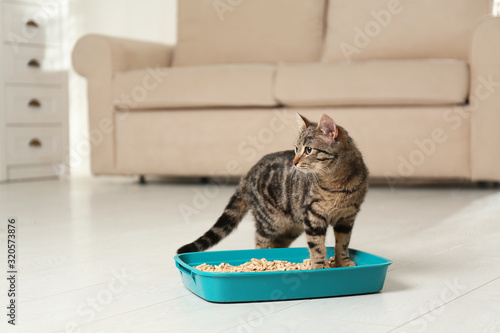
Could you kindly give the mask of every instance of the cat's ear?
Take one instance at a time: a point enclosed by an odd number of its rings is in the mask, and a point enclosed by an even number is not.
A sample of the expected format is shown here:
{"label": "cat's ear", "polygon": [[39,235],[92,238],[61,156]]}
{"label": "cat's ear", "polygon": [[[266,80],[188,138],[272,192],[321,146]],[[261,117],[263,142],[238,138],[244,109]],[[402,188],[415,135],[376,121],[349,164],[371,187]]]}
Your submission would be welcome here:
{"label": "cat's ear", "polygon": [[323,114],[318,125],[318,129],[320,129],[323,134],[323,136],[327,138],[328,140],[333,141],[337,138],[338,134],[338,129],[335,123],[332,118],[325,114]]}
{"label": "cat's ear", "polygon": [[299,129],[302,130],[308,127],[311,123],[309,120],[298,113],[296,113],[296,118],[297,122],[299,125]]}

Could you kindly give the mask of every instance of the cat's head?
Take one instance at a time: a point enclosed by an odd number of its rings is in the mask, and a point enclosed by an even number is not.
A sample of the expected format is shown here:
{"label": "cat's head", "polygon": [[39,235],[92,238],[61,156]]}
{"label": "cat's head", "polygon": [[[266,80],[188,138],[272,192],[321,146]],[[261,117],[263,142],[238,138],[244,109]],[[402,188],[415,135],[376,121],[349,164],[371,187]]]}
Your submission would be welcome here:
{"label": "cat's head", "polygon": [[295,157],[293,161],[294,166],[299,170],[307,172],[323,173],[332,167],[346,147],[348,139],[347,134],[343,128],[336,125],[332,118],[323,113],[319,123],[314,123],[297,113],[297,120],[299,124],[300,130],[295,146]]}

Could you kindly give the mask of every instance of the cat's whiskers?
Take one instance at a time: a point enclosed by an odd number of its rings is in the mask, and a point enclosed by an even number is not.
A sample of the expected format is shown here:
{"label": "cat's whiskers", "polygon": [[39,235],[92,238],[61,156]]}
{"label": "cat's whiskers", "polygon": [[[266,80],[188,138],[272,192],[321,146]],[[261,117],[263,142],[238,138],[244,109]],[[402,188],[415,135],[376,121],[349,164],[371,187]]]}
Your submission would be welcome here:
{"label": "cat's whiskers", "polygon": [[307,179],[308,182],[311,183],[310,176],[310,174],[308,173],[306,173]]}
{"label": "cat's whiskers", "polygon": [[292,174],[290,178],[290,186],[292,186],[292,183],[295,182],[295,178],[297,170],[295,167],[293,167]]}
{"label": "cat's whiskers", "polygon": [[[305,174],[307,179],[309,183],[313,184],[314,183],[319,186],[320,181],[318,176],[315,172],[308,169],[301,168],[297,168],[297,170],[301,171],[304,175]],[[312,178],[312,182],[311,180]]]}
{"label": "cat's whiskers", "polygon": [[310,172],[310,175],[311,173],[313,179],[316,181],[316,184],[319,188],[320,182],[318,175],[314,172]]}
{"label": "cat's whiskers", "polygon": [[313,172],[311,172],[307,167],[309,166],[307,165],[302,164],[300,167],[294,167],[294,174],[298,171],[306,176],[306,180],[310,183],[312,183],[310,179],[312,176],[315,181],[314,176],[315,176]]}
{"label": "cat's whiskers", "polygon": [[331,172],[332,171],[327,168],[323,166],[318,166],[316,167],[318,172],[321,176],[325,177],[325,178],[329,176]]}

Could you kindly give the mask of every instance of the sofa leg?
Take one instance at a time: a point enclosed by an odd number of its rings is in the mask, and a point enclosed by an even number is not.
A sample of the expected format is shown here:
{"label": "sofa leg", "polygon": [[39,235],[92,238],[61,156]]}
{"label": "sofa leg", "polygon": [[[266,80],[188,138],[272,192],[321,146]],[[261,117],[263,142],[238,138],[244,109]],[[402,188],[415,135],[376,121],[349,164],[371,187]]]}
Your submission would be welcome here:
{"label": "sofa leg", "polygon": [[477,187],[480,189],[496,189],[500,188],[500,183],[498,182],[494,182],[480,181],[478,182],[477,183]]}
{"label": "sofa leg", "polygon": [[144,175],[140,175],[139,178],[139,184],[142,185],[146,185],[146,180]]}

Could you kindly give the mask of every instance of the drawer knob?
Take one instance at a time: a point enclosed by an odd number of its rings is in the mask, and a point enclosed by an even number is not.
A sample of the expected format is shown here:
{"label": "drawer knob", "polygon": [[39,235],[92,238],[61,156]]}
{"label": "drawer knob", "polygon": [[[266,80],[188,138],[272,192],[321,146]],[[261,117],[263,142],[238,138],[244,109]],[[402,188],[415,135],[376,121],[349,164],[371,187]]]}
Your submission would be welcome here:
{"label": "drawer knob", "polygon": [[32,28],[37,28],[40,26],[33,20],[28,20],[30,21],[26,22],[26,26]]}
{"label": "drawer knob", "polygon": [[42,145],[41,141],[39,139],[35,138],[31,139],[29,143],[29,147],[36,148],[40,148]]}
{"label": "drawer knob", "polygon": [[40,64],[38,60],[36,59],[31,59],[28,63],[27,65],[30,67],[35,68],[40,68]]}
{"label": "drawer knob", "polygon": [[41,106],[41,104],[39,100],[37,99],[31,99],[28,104],[29,107],[34,108],[40,108]]}

